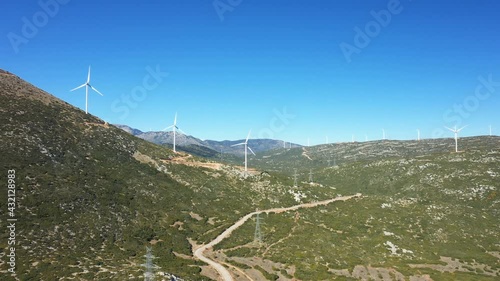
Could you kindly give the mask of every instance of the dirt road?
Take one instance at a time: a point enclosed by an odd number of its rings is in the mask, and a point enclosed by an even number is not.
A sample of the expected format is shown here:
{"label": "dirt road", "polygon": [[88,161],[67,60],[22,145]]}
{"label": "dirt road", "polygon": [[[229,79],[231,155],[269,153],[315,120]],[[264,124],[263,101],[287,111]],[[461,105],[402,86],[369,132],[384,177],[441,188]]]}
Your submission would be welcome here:
{"label": "dirt road", "polygon": [[204,256],[203,254],[205,250],[209,248],[214,246],[219,243],[224,239],[230,236],[233,231],[245,223],[249,219],[253,216],[257,214],[264,213],[280,213],[295,210],[302,208],[310,208],[322,205],[326,205],[333,202],[338,201],[345,201],[355,197],[361,197],[361,193],[358,193],[355,195],[338,197],[333,199],[315,202],[301,204],[289,207],[283,208],[274,208],[266,210],[262,210],[250,213],[242,217],[238,221],[228,228],[217,237],[213,240],[207,244],[201,246],[194,251],[194,257],[195,257],[213,267],[219,274],[223,281],[234,281],[229,271],[221,264]]}

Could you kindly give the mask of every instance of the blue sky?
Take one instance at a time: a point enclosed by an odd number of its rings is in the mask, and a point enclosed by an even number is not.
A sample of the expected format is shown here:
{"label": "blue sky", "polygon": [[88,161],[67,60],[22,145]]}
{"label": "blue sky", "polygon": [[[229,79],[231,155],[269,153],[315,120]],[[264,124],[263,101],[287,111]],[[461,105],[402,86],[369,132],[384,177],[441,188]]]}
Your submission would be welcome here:
{"label": "blue sky", "polygon": [[89,94],[89,112],[111,123],[126,124],[142,130],[160,130],[170,125],[178,111],[178,126],[186,132],[202,139],[242,139],[252,128],[252,137],[269,137],[304,144],[322,144],[327,136],[330,142],[350,141],[353,135],[357,141],[381,139],[383,127],[390,139],[415,139],[417,127],[424,138],[453,136],[443,126],[468,125],[461,136],[486,135],[491,123],[495,135],[500,134],[500,31],[499,2],[493,0],[463,1],[397,0],[351,1],[286,0],[120,1],[43,0],[38,1],[5,1],[1,4],[0,31],[0,67],[9,71],[81,109],[85,108],[85,90],[68,91],[85,82],[88,66],[92,65],[91,84],[105,95]]}

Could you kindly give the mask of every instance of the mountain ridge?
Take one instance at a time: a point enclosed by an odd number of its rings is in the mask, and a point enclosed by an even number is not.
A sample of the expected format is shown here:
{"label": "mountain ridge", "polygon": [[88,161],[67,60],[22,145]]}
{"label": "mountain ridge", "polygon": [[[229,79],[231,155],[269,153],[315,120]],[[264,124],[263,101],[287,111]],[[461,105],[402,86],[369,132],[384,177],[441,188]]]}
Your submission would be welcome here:
{"label": "mountain ridge", "polygon": [[[232,154],[238,156],[242,156],[244,153],[241,147],[232,147],[232,145],[244,142],[246,139],[236,140],[225,140],[221,141],[211,140],[203,140],[177,132],[176,135],[176,147],[182,150],[187,146],[194,146],[205,147],[213,150],[212,154],[216,155],[220,153]],[[173,144],[173,133],[170,131],[154,131],[142,132],[141,130],[133,128],[127,125],[115,124],[113,125],[133,135],[151,142],[162,145],[169,144],[169,145]],[[263,139],[249,139],[249,145],[254,152],[258,153],[283,148],[283,140]],[[301,145],[287,143],[287,147],[291,146],[292,148],[301,147]]]}

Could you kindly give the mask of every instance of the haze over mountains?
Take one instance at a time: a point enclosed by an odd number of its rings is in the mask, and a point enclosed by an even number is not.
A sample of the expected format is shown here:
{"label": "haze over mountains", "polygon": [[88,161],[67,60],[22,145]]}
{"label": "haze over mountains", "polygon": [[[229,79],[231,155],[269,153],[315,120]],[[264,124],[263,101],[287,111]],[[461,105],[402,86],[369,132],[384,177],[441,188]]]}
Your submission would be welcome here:
{"label": "haze over mountains", "polygon": [[[0,165],[4,171],[15,170],[16,210],[16,275],[8,273],[9,231],[0,231],[0,273],[3,280],[144,280],[146,246],[153,250],[156,279],[218,280],[219,272],[193,256],[196,249],[213,241],[243,217],[255,211],[312,203],[348,195],[363,194],[345,201],[334,201],[328,204],[259,215],[260,236],[256,236],[257,218],[253,216],[233,230],[232,234],[205,251],[205,256],[227,269],[234,280],[419,280],[497,280],[500,276],[500,245],[498,241],[500,210],[500,136],[484,136],[459,139],[459,153],[455,153],[453,139],[413,141],[378,141],[363,143],[348,143],[266,150],[273,145],[264,139],[261,152],[250,160],[250,173],[243,173],[240,156],[234,156],[238,164],[223,163],[170,149],[134,136],[53,96],[10,73],[0,70]],[[7,202],[7,180],[0,187],[0,201]],[[205,142],[186,136],[186,143],[207,147]],[[0,219],[4,224],[8,217],[7,207],[0,209]],[[222,148],[237,142],[219,142]],[[258,149],[260,139],[250,145]],[[211,143],[209,149],[216,151],[216,144]]]}

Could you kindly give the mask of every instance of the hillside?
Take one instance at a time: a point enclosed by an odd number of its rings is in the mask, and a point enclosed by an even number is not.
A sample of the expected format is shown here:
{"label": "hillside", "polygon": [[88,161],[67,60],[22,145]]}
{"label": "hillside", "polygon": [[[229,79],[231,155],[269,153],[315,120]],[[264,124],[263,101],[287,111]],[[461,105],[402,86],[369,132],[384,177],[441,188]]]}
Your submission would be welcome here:
{"label": "hillside", "polygon": [[[500,231],[500,137],[477,137],[462,140],[464,152],[452,153],[447,140],[436,140],[423,145],[431,146],[430,152],[426,154],[425,149],[410,151],[418,145],[407,142],[373,143],[371,149],[363,146],[365,158],[341,162],[336,166],[328,167],[324,161],[324,147],[310,147],[307,151],[312,160],[296,160],[301,150],[281,152],[290,156],[290,162],[281,162],[277,168],[282,169],[294,165],[295,161],[300,161],[303,166],[298,181],[298,187],[318,191],[330,188],[341,194],[363,193],[363,199],[311,209],[301,210],[294,214],[271,214],[263,216],[261,230],[264,243],[256,245],[251,239],[255,223],[247,223],[217,247],[213,255],[225,262],[242,268],[261,267],[256,271],[246,271],[254,276],[264,275],[272,278],[292,275],[300,280],[490,280],[500,279],[500,246],[498,238]],[[340,145],[335,151],[340,155],[357,154],[362,145]],[[387,157],[370,155],[385,151],[392,151],[398,151]],[[313,183],[308,182],[308,169],[313,169]]]}
{"label": "hillside", "polygon": [[[187,239],[203,243],[216,236],[223,227],[238,218],[240,214],[261,208],[294,203],[293,196],[286,191],[285,180],[278,175],[253,176],[245,179],[238,168],[221,165],[184,154],[175,154],[170,150],[135,137],[58,99],[11,74],[2,72],[0,76],[0,116],[2,140],[0,144],[1,158],[0,165],[6,174],[8,170],[15,170],[16,177],[17,223],[17,277],[21,280],[63,280],[75,277],[81,280],[118,280],[142,278],[145,246],[151,245],[161,271],[171,273],[189,280],[203,280],[200,271],[204,264],[192,259],[192,246]],[[7,250],[8,232],[1,231],[0,247]],[[2,251],[1,275],[7,274],[6,251]],[[0,199],[7,202],[7,185],[3,184]],[[7,208],[1,208],[0,219],[6,224]]]}

